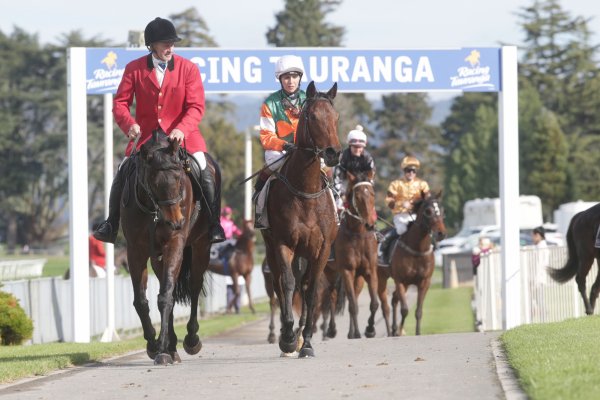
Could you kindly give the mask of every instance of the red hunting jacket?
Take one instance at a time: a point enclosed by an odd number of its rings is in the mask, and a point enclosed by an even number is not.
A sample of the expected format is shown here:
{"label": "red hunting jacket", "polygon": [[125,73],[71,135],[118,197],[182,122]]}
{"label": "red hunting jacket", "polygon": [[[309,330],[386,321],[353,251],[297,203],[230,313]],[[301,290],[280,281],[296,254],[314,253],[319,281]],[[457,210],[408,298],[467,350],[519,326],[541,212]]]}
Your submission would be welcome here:
{"label": "red hunting jacket", "polygon": [[[138,148],[151,137],[153,131],[159,127],[168,134],[175,128],[180,129],[185,135],[185,146],[191,154],[200,151],[206,152],[206,145],[198,126],[203,116],[205,108],[205,99],[204,90],[198,66],[188,60],[177,55],[173,56],[167,67],[162,86],[158,85],[151,54],[128,62],[113,102],[113,116],[121,129],[126,135],[132,125],[137,122],[141,128],[141,137],[138,143]],[[135,113],[135,119],[131,116],[130,109],[135,97],[136,102]],[[130,155],[133,145],[133,141],[129,141],[125,154]]]}

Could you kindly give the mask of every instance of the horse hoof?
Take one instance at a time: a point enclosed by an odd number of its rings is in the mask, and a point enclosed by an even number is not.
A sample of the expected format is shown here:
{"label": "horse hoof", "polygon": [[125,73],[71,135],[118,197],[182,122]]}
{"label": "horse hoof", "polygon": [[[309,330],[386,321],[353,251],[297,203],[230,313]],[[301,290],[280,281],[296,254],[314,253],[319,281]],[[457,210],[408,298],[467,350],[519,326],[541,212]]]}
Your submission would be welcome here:
{"label": "horse hoof", "polygon": [[298,354],[295,352],[291,352],[287,353],[282,351],[280,354],[280,357],[283,358],[291,358],[296,356]]}
{"label": "horse hoof", "polygon": [[147,347],[146,351],[149,358],[154,360],[158,354],[159,353],[158,348],[159,347],[155,344],[147,343]]}
{"label": "horse hoof", "polygon": [[308,347],[304,347],[306,348],[302,348],[298,354],[298,358],[311,358],[315,357],[315,354],[313,349]]}
{"label": "horse hoof", "polygon": [[173,363],[181,363],[181,359],[177,351],[173,351],[175,352],[170,352],[171,358],[172,356]]}
{"label": "horse hoof", "polygon": [[304,342],[304,338],[301,336],[299,336],[296,347],[295,351],[297,352],[301,351],[300,350],[303,346]]}
{"label": "horse hoof", "polygon": [[194,355],[198,353],[201,349],[202,347],[202,343],[197,335],[194,335],[192,338],[190,335],[186,335],[186,336],[183,342],[183,347],[187,354]]}
{"label": "horse hoof", "polygon": [[365,331],[365,337],[368,338],[374,338],[376,334],[374,327],[367,327]]}
{"label": "horse hoof", "polygon": [[268,343],[272,344],[276,342],[276,335],[274,333],[270,333],[268,336]]}
{"label": "horse hoof", "polygon": [[296,351],[297,347],[297,341],[295,340],[291,342],[285,343],[287,342],[283,342],[280,338],[279,345],[279,347],[282,352],[287,353],[293,353]]}
{"label": "horse hoof", "polygon": [[173,360],[170,354],[166,353],[159,353],[154,360],[154,364],[157,365],[164,365],[173,364]]}
{"label": "horse hoof", "polygon": [[327,332],[327,337],[330,338],[335,338],[337,334],[337,330],[335,329],[329,329]]}

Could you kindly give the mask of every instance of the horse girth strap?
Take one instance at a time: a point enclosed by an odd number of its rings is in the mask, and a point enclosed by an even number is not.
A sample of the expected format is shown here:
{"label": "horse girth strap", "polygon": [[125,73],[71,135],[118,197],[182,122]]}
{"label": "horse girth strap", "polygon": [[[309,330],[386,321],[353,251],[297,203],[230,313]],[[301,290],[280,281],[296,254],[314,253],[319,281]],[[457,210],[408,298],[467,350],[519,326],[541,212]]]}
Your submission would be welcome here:
{"label": "horse girth strap", "polygon": [[300,191],[293,187],[286,177],[277,171],[273,172],[273,174],[276,178],[283,182],[290,192],[296,196],[308,199],[314,199],[320,197],[324,193],[330,188],[330,183],[326,176],[322,175],[321,176],[325,184],[325,186],[319,191],[315,193],[308,193]]}
{"label": "horse girth strap", "polygon": [[409,253],[414,256],[423,257],[428,255],[432,253],[433,251],[433,245],[430,245],[430,246],[428,250],[424,252],[420,252],[415,250],[410,247],[399,238],[398,237],[397,243],[401,248],[405,250]]}

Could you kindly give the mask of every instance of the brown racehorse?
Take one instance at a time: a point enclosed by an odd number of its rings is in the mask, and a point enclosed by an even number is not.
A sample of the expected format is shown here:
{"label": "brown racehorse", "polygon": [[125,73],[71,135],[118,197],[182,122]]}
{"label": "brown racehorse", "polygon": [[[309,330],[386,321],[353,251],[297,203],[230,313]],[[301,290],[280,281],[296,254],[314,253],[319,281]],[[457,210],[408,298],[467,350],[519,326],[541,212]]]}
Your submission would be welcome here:
{"label": "brown racehorse", "polygon": [[[302,343],[298,357],[311,357],[315,355],[311,343],[313,331],[314,308],[317,286],[330,253],[330,248],[337,233],[337,220],[336,209],[326,176],[321,172],[321,158],[329,167],[338,164],[341,147],[337,134],[338,114],[333,105],[333,100],[337,92],[337,83],[326,93],[318,92],[313,81],[307,86],[307,96],[300,115],[295,140],[296,147],[285,161],[280,171],[274,173],[276,178],[272,181],[266,202],[266,207],[270,228],[261,231],[265,241],[267,262],[273,274],[274,289],[280,304],[281,333],[279,339],[279,347],[283,353],[293,353],[300,341],[294,329],[294,318],[292,308],[293,293],[298,281],[301,294],[303,308],[306,312],[306,320],[302,332]],[[294,257],[300,257],[306,261],[306,267],[303,273],[292,267]]]}
{"label": "brown racehorse", "polygon": [[233,283],[234,297],[228,303],[226,309],[231,310],[241,295],[237,277],[242,276],[244,279],[249,302],[249,307],[252,313],[256,313],[253,303],[251,293],[251,288],[252,272],[254,268],[254,260],[255,234],[254,225],[252,220],[244,220],[242,226],[242,234],[237,239],[233,250],[227,259],[225,264],[221,259],[217,262],[212,261],[209,265],[209,270],[214,273],[231,276]]}
{"label": "brown racehorse", "polygon": [[[438,241],[444,239],[446,232],[443,210],[441,206],[441,192],[436,195],[431,195],[415,204],[415,210],[416,216],[415,220],[401,237],[396,240],[391,257],[390,272],[395,284],[395,290],[392,298],[393,312],[393,321],[391,331],[392,335],[399,335],[403,332],[405,320],[408,313],[408,305],[406,297],[406,292],[409,286],[414,284],[417,288],[416,323],[416,335],[420,335],[424,300],[430,285],[435,265],[431,235],[435,234]],[[398,300],[401,304],[401,322],[399,330],[397,324],[397,314],[396,310]],[[380,281],[386,277],[383,273],[379,283],[384,287],[380,289],[380,294],[387,287]],[[387,326],[390,318],[385,315],[385,308],[389,311],[389,307],[382,307]]]}
{"label": "brown racehorse", "polygon": [[354,175],[347,171],[348,182],[346,194],[348,201],[348,207],[343,211],[339,231],[334,243],[335,265],[338,271],[343,277],[344,288],[348,299],[350,318],[350,324],[348,334],[349,339],[362,337],[358,327],[358,302],[357,298],[365,281],[367,282],[370,298],[370,314],[365,334],[369,338],[375,337],[375,315],[379,306],[377,295],[377,242],[374,232],[374,226],[376,222],[375,203],[375,191],[372,183],[373,173]]}
{"label": "brown racehorse", "polygon": [[[141,151],[130,160],[129,164],[136,166],[135,171],[129,173],[121,201],[121,222],[127,245],[127,256],[134,293],[134,306],[140,318],[147,345],[147,354],[157,364],[167,364],[181,361],[176,349],[177,339],[173,326],[173,307],[175,302],[192,305],[183,346],[187,353],[195,354],[200,351],[202,344],[198,335],[198,302],[210,256],[210,244],[207,233],[209,209],[203,205],[199,212],[195,202],[191,181],[184,168],[185,153],[181,152],[177,142],[168,142],[165,134],[154,132],[153,137],[141,147]],[[148,258],[160,284],[158,307],[161,317],[160,332],[158,338],[149,315],[149,308],[146,293],[148,275],[147,266]],[[215,182],[220,185],[220,171],[215,161],[206,152],[207,166],[215,175]]]}
{"label": "brown racehorse", "polygon": [[600,204],[578,213],[571,219],[566,237],[568,249],[568,260],[564,267],[560,269],[556,269],[548,268],[548,272],[555,281],[561,283],[567,282],[574,277],[585,306],[586,314],[591,315],[593,314],[597,298],[600,291],[600,273],[598,274],[594,283],[590,291],[589,300],[586,293],[586,279],[595,258],[600,266],[600,249],[594,247],[596,235],[600,222]]}

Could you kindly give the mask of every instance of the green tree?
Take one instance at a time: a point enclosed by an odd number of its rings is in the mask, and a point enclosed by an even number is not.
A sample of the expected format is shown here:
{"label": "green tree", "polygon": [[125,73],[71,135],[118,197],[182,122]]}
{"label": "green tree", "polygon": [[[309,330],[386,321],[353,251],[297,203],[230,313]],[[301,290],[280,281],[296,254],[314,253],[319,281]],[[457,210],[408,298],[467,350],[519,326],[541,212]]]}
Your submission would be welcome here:
{"label": "green tree", "polygon": [[275,15],[276,23],[274,27],[268,29],[266,36],[268,43],[277,47],[295,47],[310,46],[337,47],[342,45],[342,40],[345,33],[345,28],[333,25],[324,21],[328,13],[333,12],[341,2],[341,0],[285,0],[285,9]]}
{"label": "green tree", "polygon": [[[383,96],[381,107],[375,109],[375,123],[377,131],[375,143],[375,147],[372,152],[377,164],[378,185],[377,189],[379,193],[385,193],[390,181],[398,178],[401,172],[399,166],[403,157],[409,154],[416,156],[421,163],[420,177],[428,181],[432,189],[440,188],[443,176],[441,147],[439,145],[442,140],[439,128],[428,123],[432,113],[432,109],[427,100],[427,94],[419,93],[397,93]],[[380,197],[382,205],[384,195]]]}
{"label": "green tree", "polygon": [[572,198],[563,197],[563,200],[594,199],[600,195],[597,185],[590,185],[588,179],[600,176],[600,166],[596,163],[587,163],[587,169],[582,173],[579,162],[595,158],[597,148],[595,139],[587,136],[600,134],[600,116],[597,111],[600,107],[600,70],[596,61],[599,46],[591,44],[591,33],[588,27],[589,18],[574,16],[561,8],[558,0],[533,1],[531,6],[522,8],[520,14],[521,24],[524,31],[526,48],[520,66],[520,73],[537,91],[542,102],[546,109],[554,114],[558,121],[560,131],[564,133],[569,144],[567,151],[568,163],[566,167],[567,183],[572,189]]}
{"label": "green tree", "polygon": [[[463,217],[463,206],[466,201],[477,198],[498,197],[498,135],[497,114],[495,108],[485,103],[479,103],[469,124],[465,128],[465,132],[459,136],[457,144],[451,152],[446,164],[445,188],[446,194],[444,200],[446,207],[446,225],[455,229],[460,227]],[[451,117],[455,121],[460,120],[461,109],[453,107],[455,114]],[[469,113],[473,104],[461,99],[461,103],[467,105],[466,109],[461,111]],[[471,97],[472,101],[479,97]]]}
{"label": "green tree", "polygon": [[205,20],[200,15],[195,7],[190,7],[182,12],[169,15],[169,18],[173,23],[179,36],[182,40],[176,44],[179,47],[218,47],[217,43],[213,37],[210,34],[208,26]]}

